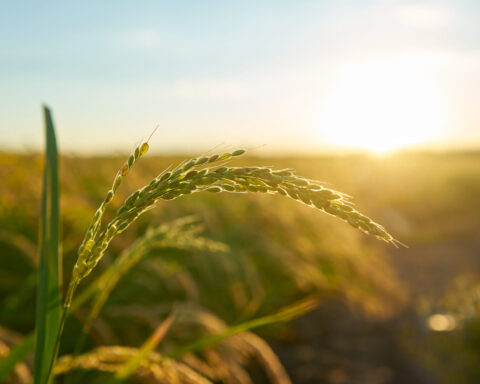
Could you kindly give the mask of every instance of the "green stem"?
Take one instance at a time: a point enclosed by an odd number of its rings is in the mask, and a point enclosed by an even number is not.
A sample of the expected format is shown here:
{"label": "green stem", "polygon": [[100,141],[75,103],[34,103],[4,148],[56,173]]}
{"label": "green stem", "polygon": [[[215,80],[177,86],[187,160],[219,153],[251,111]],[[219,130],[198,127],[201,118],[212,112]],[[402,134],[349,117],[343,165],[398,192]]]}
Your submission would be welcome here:
{"label": "green stem", "polygon": [[53,369],[59,350],[61,340],[61,336],[63,332],[64,327],[66,320],[68,309],[68,307],[64,306],[59,326],[56,337],[54,348],[54,353],[52,358],[50,362],[49,368],[47,374],[47,383],[51,383],[52,377]]}
{"label": "green stem", "polygon": [[72,303],[74,293],[78,284],[74,279],[70,283],[64,303],[60,323],[57,332],[54,348],[54,353],[50,362],[49,368],[47,374],[47,384],[50,384],[52,381],[53,369],[59,350],[61,342],[61,337],[63,333],[64,327],[69,309]]}

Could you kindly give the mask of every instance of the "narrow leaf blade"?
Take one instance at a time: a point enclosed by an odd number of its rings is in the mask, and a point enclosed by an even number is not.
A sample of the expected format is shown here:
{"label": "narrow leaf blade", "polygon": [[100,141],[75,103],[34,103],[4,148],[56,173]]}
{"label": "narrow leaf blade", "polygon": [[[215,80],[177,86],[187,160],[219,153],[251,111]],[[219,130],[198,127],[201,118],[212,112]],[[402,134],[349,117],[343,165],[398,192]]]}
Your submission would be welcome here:
{"label": "narrow leaf blade", "polygon": [[120,380],[124,380],[131,376],[131,375],[143,361],[156,347],[160,342],[168,331],[172,324],[174,320],[174,314],[172,313],[160,324],[155,331],[149,338],[142,346],[139,351],[137,355],[132,358],[128,363],[117,372],[116,378]]}
{"label": "narrow leaf blade", "polygon": [[61,305],[60,293],[61,287],[61,262],[59,254],[59,196],[58,173],[58,155],[53,122],[50,110],[44,105],[46,144],[46,158],[44,175],[40,229],[40,253],[39,258],[37,304],[36,313],[36,338],[34,384],[46,384],[51,361],[55,358],[55,345],[57,333],[60,325]]}
{"label": "narrow leaf blade", "polygon": [[288,306],[273,314],[261,317],[236,325],[232,326],[217,334],[212,335],[196,341],[191,344],[171,352],[167,356],[177,359],[186,354],[198,351],[210,346],[214,345],[231,336],[244,332],[275,323],[287,322],[311,311],[317,307],[319,303],[317,299],[312,298],[308,298],[289,306]]}

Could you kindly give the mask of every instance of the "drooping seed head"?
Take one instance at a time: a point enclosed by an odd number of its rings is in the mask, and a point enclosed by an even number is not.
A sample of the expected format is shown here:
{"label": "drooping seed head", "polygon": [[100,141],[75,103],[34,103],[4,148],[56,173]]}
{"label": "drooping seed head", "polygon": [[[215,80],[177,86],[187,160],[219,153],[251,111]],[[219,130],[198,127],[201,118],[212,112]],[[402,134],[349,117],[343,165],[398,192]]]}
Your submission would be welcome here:
{"label": "drooping seed head", "polygon": [[117,211],[117,215],[101,234],[97,237],[103,212],[106,206],[111,200],[122,179],[128,172],[139,156],[148,151],[148,144],[144,143],[136,149],[134,154],[129,157],[127,162],[116,177],[112,187],[94,217],[94,221],[88,231],[79,251],[79,257],[83,260],[77,260],[83,271],[82,276],[86,276],[103,254],[113,236],[125,229],[144,212],[153,207],[159,199],[169,200],[195,192],[207,191],[212,193],[229,192],[256,192],[269,193],[276,192],[281,195],[285,195],[344,220],[354,227],[391,243],[396,242],[383,228],[352,208],[345,195],[323,187],[315,181],[296,176],[291,169],[273,170],[269,167],[248,167],[234,168],[220,167],[216,169],[206,168],[199,170],[189,170],[195,166],[225,160],[231,157],[243,154],[245,150],[238,150],[233,152],[190,160],[172,173],[168,172],[154,179],[150,183],[127,198],[122,207]]}

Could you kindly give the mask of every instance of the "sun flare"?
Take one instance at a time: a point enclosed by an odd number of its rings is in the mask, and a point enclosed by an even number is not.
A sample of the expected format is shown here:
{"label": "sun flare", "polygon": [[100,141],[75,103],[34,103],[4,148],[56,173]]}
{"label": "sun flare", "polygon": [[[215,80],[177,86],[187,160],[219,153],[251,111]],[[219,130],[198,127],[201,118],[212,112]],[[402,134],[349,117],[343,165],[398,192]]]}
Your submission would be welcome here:
{"label": "sun flare", "polygon": [[429,71],[424,59],[413,56],[403,56],[398,58],[372,60],[345,64],[340,67],[333,79],[329,90],[320,109],[319,121],[322,137],[327,143],[339,148],[360,149],[380,153],[414,145],[419,145],[438,138],[446,126],[446,112],[445,93],[433,71]]}

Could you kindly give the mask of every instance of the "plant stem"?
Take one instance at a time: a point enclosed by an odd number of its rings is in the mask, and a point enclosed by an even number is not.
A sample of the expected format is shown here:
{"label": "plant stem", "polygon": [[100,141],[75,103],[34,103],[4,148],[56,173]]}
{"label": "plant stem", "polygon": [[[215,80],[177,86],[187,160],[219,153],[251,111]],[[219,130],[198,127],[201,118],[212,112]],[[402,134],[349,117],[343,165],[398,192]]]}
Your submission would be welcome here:
{"label": "plant stem", "polygon": [[69,309],[71,305],[73,300],[73,296],[77,286],[79,285],[71,280],[64,303],[60,323],[57,332],[54,348],[54,353],[50,362],[49,368],[47,374],[47,384],[50,384],[52,379],[53,369],[59,350],[61,342],[61,338]]}
{"label": "plant stem", "polygon": [[64,327],[66,320],[68,309],[68,307],[64,305],[59,326],[56,337],[54,348],[54,353],[52,359],[51,359],[49,368],[47,374],[47,384],[50,384],[52,379],[53,368],[58,354],[61,340],[61,336],[63,332]]}

